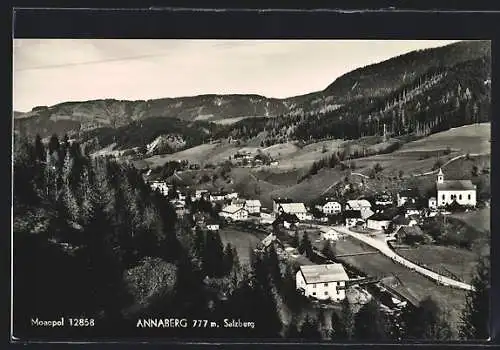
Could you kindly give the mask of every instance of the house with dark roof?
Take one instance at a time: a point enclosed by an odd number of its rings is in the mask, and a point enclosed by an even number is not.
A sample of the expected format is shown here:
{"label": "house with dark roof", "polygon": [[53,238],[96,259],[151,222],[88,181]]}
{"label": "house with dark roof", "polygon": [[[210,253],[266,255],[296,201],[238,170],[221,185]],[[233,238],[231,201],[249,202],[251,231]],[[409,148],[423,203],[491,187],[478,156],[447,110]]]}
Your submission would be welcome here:
{"label": "house with dark roof", "polygon": [[361,211],[359,210],[345,210],[343,213],[346,227],[362,226],[366,223],[365,222],[362,218]]}
{"label": "house with dark roof", "polygon": [[444,207],[455,202],[462,206],[476,206],[476,185],[472,184],[471,180],[445,180],[442,169],[439,169],[436,182],[437,202],[437,207]]}
{"label": "house with dark roof", "polygon": [[342,264],[338,263],[333,264],[315,265],[302,265],[296,274],[296,289],[306,296],[321,300],[329,300],[340,301],[346,298],[345,290],[346,282],[350,280]]}
{"label": "house with dark roof", "polygon": [[413,225],[415,226],[403,226],[399,228],[395,235],[396,239],[400,242],[404,242],[409,243],[418,242],[424,240],[425,236],[424,232],[423,232],[419,226]]}
{"label": "house with dark roof", "polygon": [[408,203],[412,204],[416,204],[418,201],[419,196],[418,192],[414,189],[408,188],[397,193],[397,206],[399,207],[404,205]]}
{"label": "house with dark roof", "polygon": [[395,216],[393,212],[391,211],[386,211],[382,212],[376,213],[369,217],[367,221],[367,228],[375,230],[386,230]]}

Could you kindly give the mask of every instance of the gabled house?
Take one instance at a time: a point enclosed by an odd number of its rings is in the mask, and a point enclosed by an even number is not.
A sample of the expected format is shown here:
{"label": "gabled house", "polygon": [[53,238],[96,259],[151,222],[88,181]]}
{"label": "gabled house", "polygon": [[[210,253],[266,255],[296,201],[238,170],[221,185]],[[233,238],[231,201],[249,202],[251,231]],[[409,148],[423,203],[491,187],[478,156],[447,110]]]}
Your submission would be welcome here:
{"label": "gabled house", "polygon": [[336,264],[312,265],[305,265],[300,267],[296,274],[296,289],[298,290],[307,297],[311,297],[320,300],[329,300],[340,301],[346,298],[345,290],[346,288],[346,282],[350,280],[342,264],[334,263]]}
{"label": "gabled house", "polygon": [[280,214],[284,213],[292,215],[296,215],[299,220],[303,221],[308,219],[307,211],[305,207],[304,203],[295,203],[291,202],[293,203],[283,203],[279,204],[278,211]]}
{"label": "gabled house", "polygon": [[215,202],[220,201],[224,201],[225,199],[226,193],[222,192],[215,192],[210,194],[210,201]]}
{"label": "gabled house", "polygon": [[294,214],[283,213],[278,215],[272,224],[274,226],[280,225],[282,224],[284,228],[289,229],[294,227],[298,224],[299,220],[297,216]]}
{"label": "gabled house", "polygon": [[224,207],[220,213],[218,214],[222,217],[234,221],[248,220],[248,211],[245,209],[237,206],[231,205]]}
{"label": "gabled house", "polygon": [[376,213],[369,217],[367,221],[367,228],[375,230],[384,230],[388,229],[389,226],[394,217],[395,216],[390,213],[386,212],[379,212],[381,213]]}
{"label": "gabled house", "polygon": [[405,242],[410,243],[423,241],[425,237],[424,233],[419,226],[401,226],[396,233],[396,239],[400,242]]}
{"label": "gabled house", "polygon": [[376,206],[388,206],[393,204],[393,199],[391,195],[389,193],[385,192],[375,196],[374,200]]}
{"label": "gabled house", "polygon": [[359,200],[348,200],[345,206],[345,210],[351,210],[360,211],[361,217],[364,221],[365,220],[369,217],[374,214],[371,203],[367,200],[363,199]]}
{"label": "gabled house", "polygon": [[273,211],[274,213],[278,213],[279,208],[280,204],[290,203],[294,203],[292,202],[294,201],[288,198],[277,198],[273,199]]}
{"label": "gabled house", "polygon": [[344,214],[345,223],[346,227],[363,226],[365,223],[361,216],[361,211],[359,210],[345,210],[343,214]]}
{"label": "gabled house", "polygon": [[333,215],[338,214],[342,212],[342,207],[340,203],[336,201],[328,201],[324,203],[321,208],[322,213],[328,215]]}
{"label": "gabled house", "polygon": [[239,196],[237,192],[230,192],[232,193],[228,193],[224,195],[224,199],[229,200],[233,199],[237,199]]}
{"label": "gabled house", "polygon": [[260,213],[262,205],[261,204],[260,200],[246,200],[244,206],[245,209],[251,214],[256,213]]}

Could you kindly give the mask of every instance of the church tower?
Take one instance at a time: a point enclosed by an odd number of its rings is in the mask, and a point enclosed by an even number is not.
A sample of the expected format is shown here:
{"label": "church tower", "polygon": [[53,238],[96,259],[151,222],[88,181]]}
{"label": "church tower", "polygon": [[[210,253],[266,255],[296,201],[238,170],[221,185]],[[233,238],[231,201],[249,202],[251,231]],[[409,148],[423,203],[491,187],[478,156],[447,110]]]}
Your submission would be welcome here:
{"label": "church tower", "polygon": [[440,167],[437,177],[437,183],[444,183],[444,175],[441,168]]}

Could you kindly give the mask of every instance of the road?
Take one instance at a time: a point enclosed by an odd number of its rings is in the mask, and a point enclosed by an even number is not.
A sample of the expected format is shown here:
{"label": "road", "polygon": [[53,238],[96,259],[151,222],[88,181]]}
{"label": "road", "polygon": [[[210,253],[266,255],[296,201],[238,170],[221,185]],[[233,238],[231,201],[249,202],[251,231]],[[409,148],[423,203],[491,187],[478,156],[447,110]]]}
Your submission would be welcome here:
{"label": "road", "polygon": [[[466,157],[466,154],[461,154],[463,155],[459,155],[450,159],[441,166],[441,168],[443,168],[449,164],[459,159]],[[416,174],[412,176],[418,177],[435,174],[436,173],[439,171],[439,167],[438,169],[431,171],[419,174]],[[476,157],[489,154],[490,153],[477,153],[473,154],[469,154],[470,157]]]}
{"label": "road", "polygon": [[394,261],[437,282],[442,285],[453,287],[469,291],[474,289],[471,285],[446,277],[422,267],[404,258],[396,253],[390,248],[385,240],[373,238],[367,235],[351,231],[346,227],[342,226],[336,226],[332,227],[324,226],[318,226],[321,230],[326,232],[328,230],[333,229],[340,233],[348,235],[365,243],[376,249]]}

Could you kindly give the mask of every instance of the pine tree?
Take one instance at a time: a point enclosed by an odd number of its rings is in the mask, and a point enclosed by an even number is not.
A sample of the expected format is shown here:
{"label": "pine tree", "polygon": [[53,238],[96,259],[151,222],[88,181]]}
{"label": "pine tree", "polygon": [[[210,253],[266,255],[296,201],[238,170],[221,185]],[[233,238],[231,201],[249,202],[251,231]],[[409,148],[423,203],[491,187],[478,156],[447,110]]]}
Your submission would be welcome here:
{"label": "pine tree", "polygon": [[300,337],[304,339],[311,340],[320,340],[321,338],[321,333],[319,329],[319,326],[318,321],[307,314],[301,327],[300,332]]}
{"label": "pine tree", "polygon": [[340,325],[339,326],[337,336],[340,339],[344,339],[348,340],[352,339],[354,331],[354,314],[352,310],[351,306],[347,298],[344,298],[341,303]]}
{"label": "pine tree", "polygon": [[388,340],[389,334],[387,327],[387,319],[385,314],[381,311],[377,302],[373,299],[363,306],[355,316],[354,336],[355,340],[366,341]]}
{"label": "pine tree", "polygon": [[461,324],[459,328],[459,334],[462,339],[474,340],[487,339],[491,336],[489,323],[491,318],[490,311],[490,257],[484,257],[479,260],[476,269],[476,273],[472,281],[473,291],[469,291],[466,297],[466,304],[461,316]]}
{"label": "pine tree", "polygon": [[313,250],[311,242],[308,236],[307,232],[306,231],[303,235],[302,240],[299,246],[298,250],[300,254],[305,254],[305,256],[309,258],[313,256]]}
{"label": "pine tree", "polygon": [[285,332],[285,338],[288,339],[293,339],[300,338],[300,332],[298,327],[298,323],[297,316],[294,314],[292,317],[290,322]]}
{"label": "pine tree", "polygon": [[436,302],[431,298],[429,297],[423,300],[422,300],[418,307],[414,308],[410,307],[404,310],[402,315],[403,331],[402,337],[406,339],[429,340],[449,340],[452,335],[450,326],[447,322],[444,314],[440,309]]}

